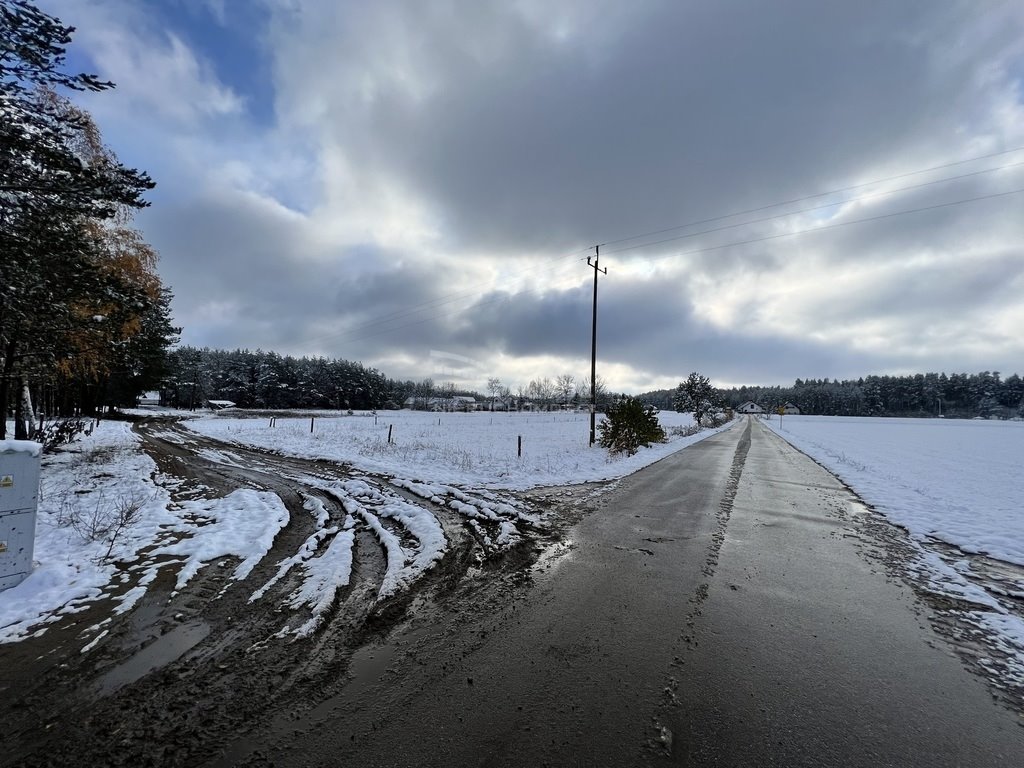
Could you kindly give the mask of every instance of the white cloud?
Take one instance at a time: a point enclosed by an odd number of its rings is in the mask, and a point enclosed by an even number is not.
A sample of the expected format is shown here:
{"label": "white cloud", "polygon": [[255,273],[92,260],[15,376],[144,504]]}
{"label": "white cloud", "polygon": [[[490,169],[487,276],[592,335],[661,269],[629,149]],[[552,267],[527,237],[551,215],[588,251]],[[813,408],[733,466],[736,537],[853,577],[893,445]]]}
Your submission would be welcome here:
{"label": "white cloud", "polygon": [[[199,57],[172,31],[154,29],[143,6],[118,0],[104,0],[84,4],[70,0],[48,0],[46,7],[76,26],[73,46],[87,50],[99,76],[116,81],[118,106],[122,115],[152,116],[161,121],[171,121],[191,128],[202,119],[241,114],[244,108],[243,100],[229,87],[219,81],[210,64]],[[109,97],[93,101],[94,109],[102,110]]]}
{"label": "white cloud", "polygon": [[[192,50],[178,30],[159,28],[127,0],[47,3],[79,28],[76,39],[119,90],[91,99],[104,127],[156,174],[167,199],[143,218],[161,248],[187,342],[270,347],[359,358],[393,375],[416,377],[434,348],[469,357],[511,382],[589,368],[590,273],[575,252],[584,245],[1024,145],[1024,9],[1019,4],[858,6],[813,3],[730,5],[519,0],[513,3],[353,3],[266,1],[268,28],[252,31],[265,41],[274,99],[271,121],[258,123],[236,88],[218,78],[213,53]],[[780,382],[801,375],[858,375],[912,363],[917,368],[1011,368],[1022,358],[1020,304],[1007,298],[1024,277],[1011,267],[1024,238],[1019,196],[713,251],[718,246],[1024,186],[1024,175],[1012,169],[948,186],[863,199],[833,209],[603,257],[601,370],[613,388],[656,386],[698,368],[720,380]],[[216,23],[231,23],[230,5],[207,0]],[[862,191],[892,190],[917,182],[916,176]],[[991,159],[990,166],[1023,160],[1023,154]],[[639,344],[624,331],[646,328]],[[986,166],[952,167],[949,176]]]}

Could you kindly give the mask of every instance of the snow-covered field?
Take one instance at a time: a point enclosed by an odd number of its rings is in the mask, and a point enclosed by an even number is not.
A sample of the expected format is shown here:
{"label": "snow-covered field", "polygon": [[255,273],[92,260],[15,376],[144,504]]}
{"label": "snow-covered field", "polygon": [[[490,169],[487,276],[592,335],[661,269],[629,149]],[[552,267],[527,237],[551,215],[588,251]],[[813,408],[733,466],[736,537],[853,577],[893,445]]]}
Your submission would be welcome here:
{"label": "snow-covered field", "polygon": [[981,553],[1024,566],[1024,422],[939,419],[911,419],[784,416],[781,425],[777,417],[767,423],[798,448],[812,456],[853,487],[860,496],[920,540],[933,538],[950,543],[969,553]]}
{"label": "snow-covered field", "polygon": [[[311,434],[309,414],[279,419],[271,429],[269,417],[240,418],[211,413],[187,421],[189,427],[205,435],[295,456],[345,462],[354,468],[354,480],[326,485],[311,477],[294,478],[342,502],[349,516],[340,524],[329,522],[312,497],[306,506],[316,521],[316,531],[296,554],[277,564],[278,575],[251,596],[254,601],[294,566],[304,574],[303,586],[291,597],[290,608],[308,607],[313,618],[288,632],[301,635],[314,630],[338,588],[348,582],[352,559],[352,528],[358,519],[370,526],[388,554],[388,572],[380,592],[383,598],[412,582],[444,554],[446,543],[437,520],[426,507],[410,503],[359,480],[359,471],[384,475],[389,484],[457,511],[497,549],[518,541],[517,522],[529,516],[493,489],[516,489],[620,478],[713,433],[709,430],[690,436],[673,435],[668,443],[641,450],[635,456],[610,458],[604,449],[588,447],[589,425],[587,414],[437,414],[403,411],[383,414],[315,415]],[[225,556],[238,560],[231,577],[243,580],[269,550],[278,531],[288,522],[288,513],[278,496],[269,492],[241,489],[221,498],[171,501],[177,480],[161,475],[126,422],[103,421],[95,431],[58,454],[44,457],[33,573],[18,586],[0,592],[0,644],[43,632],[63,615],[78,613],[97,600],[113,596],[116,613],[128,610],[143,596],[161,568],[175,567],[179,590],[206,565]],[[386,517],[408,531],[417,546],[409,550],[379,520]],[[692,427],[692,416],[667,412],[660,417],[668,429]],[[199,453],[208,460],[231,466],[240,460],[229,452],[204,450]],[[114,540],[102,528],[116,522],[119,511],[130,511],[130,521]],[[100,625],[86,629],[84,652],[102,639],[106,630]],[[484,534],[483,524],[497,526],[494,541]]]}
{"label": "snow-covered field", "polygon": [[[311,433],[310,415],[277,419],[273,428],[265,417],[240,418],[221,413],[187,421],[186,427],[207,436],[305,458],[321,458],[350,464],[362,470],[422,481],[492,488],[517,489],[621,478],[713,433],[707,430],[690,437],[671,436],[669,442],[643,449],[633,456],[610,457],[606,451],[589,447],[589,414],[576,413],[436,413],[402,410],[314,419]],[[664,411],[658,417],[666,431],[693,425],[692,415]],[[522,456],[518,455],[521,436]]]}
{"label": "snow-covered field", "polygon": [[[961,598],[978,607],[971,614],[976,623],[998,634],[1002,650],[1017,657],[1016,672],[1024,684],[1024,626],[1017,603],[1024,595],[1024,422],[969,420],[786,416],[765,422],[785,439],[829,469],[890,520],[906,528],[921,554],[917,566],[934,590]],[[1004,568],[988,558],[1012,564]]]}

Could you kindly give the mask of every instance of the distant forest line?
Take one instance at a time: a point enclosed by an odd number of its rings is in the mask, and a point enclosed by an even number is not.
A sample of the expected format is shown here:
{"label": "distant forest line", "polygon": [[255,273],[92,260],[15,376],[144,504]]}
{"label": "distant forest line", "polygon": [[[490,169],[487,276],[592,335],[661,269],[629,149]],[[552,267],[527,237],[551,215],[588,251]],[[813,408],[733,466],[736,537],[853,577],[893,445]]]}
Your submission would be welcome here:
{"label": "distant forest line", "polygon": [[[358,362],[318,357],[293,357],[265,351],[200,349],[185,346],[168,353],[168,375],[161,390],[162,403],[180,408],[201,407],[211,400],[227,400],[246,408],[268,408],[379,409],[402,406],[409,397],[424,398],[436,396],[470,395],[487,404],[493,396],[425,378],[419,381],[393,379]],[[931,373],[901,376],[869,376],[855,380],[797,379],[792,387],[744,387],[716,390],[721,405],[735,408],[749,400],[770,411],[791,402],[805,414],[863,416],[939,416],[972,418],[976,416],[1010,418],[1024,415],[1024,380],[1017,373],[1003,379],[998,371],[974,373]],[[643,393],[637,397],[664,410],[672,410],[676,388]],[[622,397],[602,390],[600,400],[605,402]],[[574,394],[570,401],[585,405],[589,398]]]}
{"label": "distant forest line", "polygon": [[[747,401],[753,401],[770,413],[788,402],[796,405],[803,414],[820,415],[920,417],[987,418],[1011,418],[1024,416],[1024,379],[1015,373],[1002,379],[999,372],[984,371],[976,374],[958,373],[930,373],[899,376],[868,376],[854,380],[797,379],[792,387],[749,386],[717,390],[722,405],[735,408]],[[675,389],[645,393],[640,398],[661,408],[671,408]]]}

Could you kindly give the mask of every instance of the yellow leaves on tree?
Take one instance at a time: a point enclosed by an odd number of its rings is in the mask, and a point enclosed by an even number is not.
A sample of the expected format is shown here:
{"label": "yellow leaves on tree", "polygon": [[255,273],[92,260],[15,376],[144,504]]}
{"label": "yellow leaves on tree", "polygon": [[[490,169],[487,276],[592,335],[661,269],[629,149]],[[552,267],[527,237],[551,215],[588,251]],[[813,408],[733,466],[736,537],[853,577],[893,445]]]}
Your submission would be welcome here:
{"label": "yellow leaves on tree", "polygon": [[[85,218],[81,223],[83,234],[91,245],[89,261],[99,277],[99,287],[93,292],[81,298],[70,307],[74,321],[68,331],[67,340],[73,353],[57,363],[58,372],[69,378],[82,377],[95,381],[118,367],[121,349],[143,330],[144,316],[161,298],[162,284],[156,272],[158,254],[130,224],[134,210],[121,205],[110,219]],[[43,96],[52,112],[61,114],[73,120],[78,127],[71,147],[82,163],[91,167],[117,164],[117,157],[103,142],[100,132],[91,115],[52,91],[46,91]]]}

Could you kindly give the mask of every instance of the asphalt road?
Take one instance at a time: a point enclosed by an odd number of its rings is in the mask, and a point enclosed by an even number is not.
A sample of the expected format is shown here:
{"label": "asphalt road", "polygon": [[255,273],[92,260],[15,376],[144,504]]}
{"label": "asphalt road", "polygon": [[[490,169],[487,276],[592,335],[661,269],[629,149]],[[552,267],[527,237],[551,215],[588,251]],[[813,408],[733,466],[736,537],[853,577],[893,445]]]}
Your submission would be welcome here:
{"label": "asphalt road", "polygon": [[735,426],[620,482],[570,533],[570,544],[535,565],[530,581],[500,604],[444,612],[397,630],[385,643],[355,652],[349,683],[303,714],[282,712],[272,723],[241,735],[219,764],[407,766],[617,766],[670,764],[712,766],[1024,766],[1024,733],[1019,716],[993,698],[984,681],[968,671],[945,640],[931,630],[927,607],[885,566],[886,548],[860,521],[870,515],[834,478],[755,421]]}

